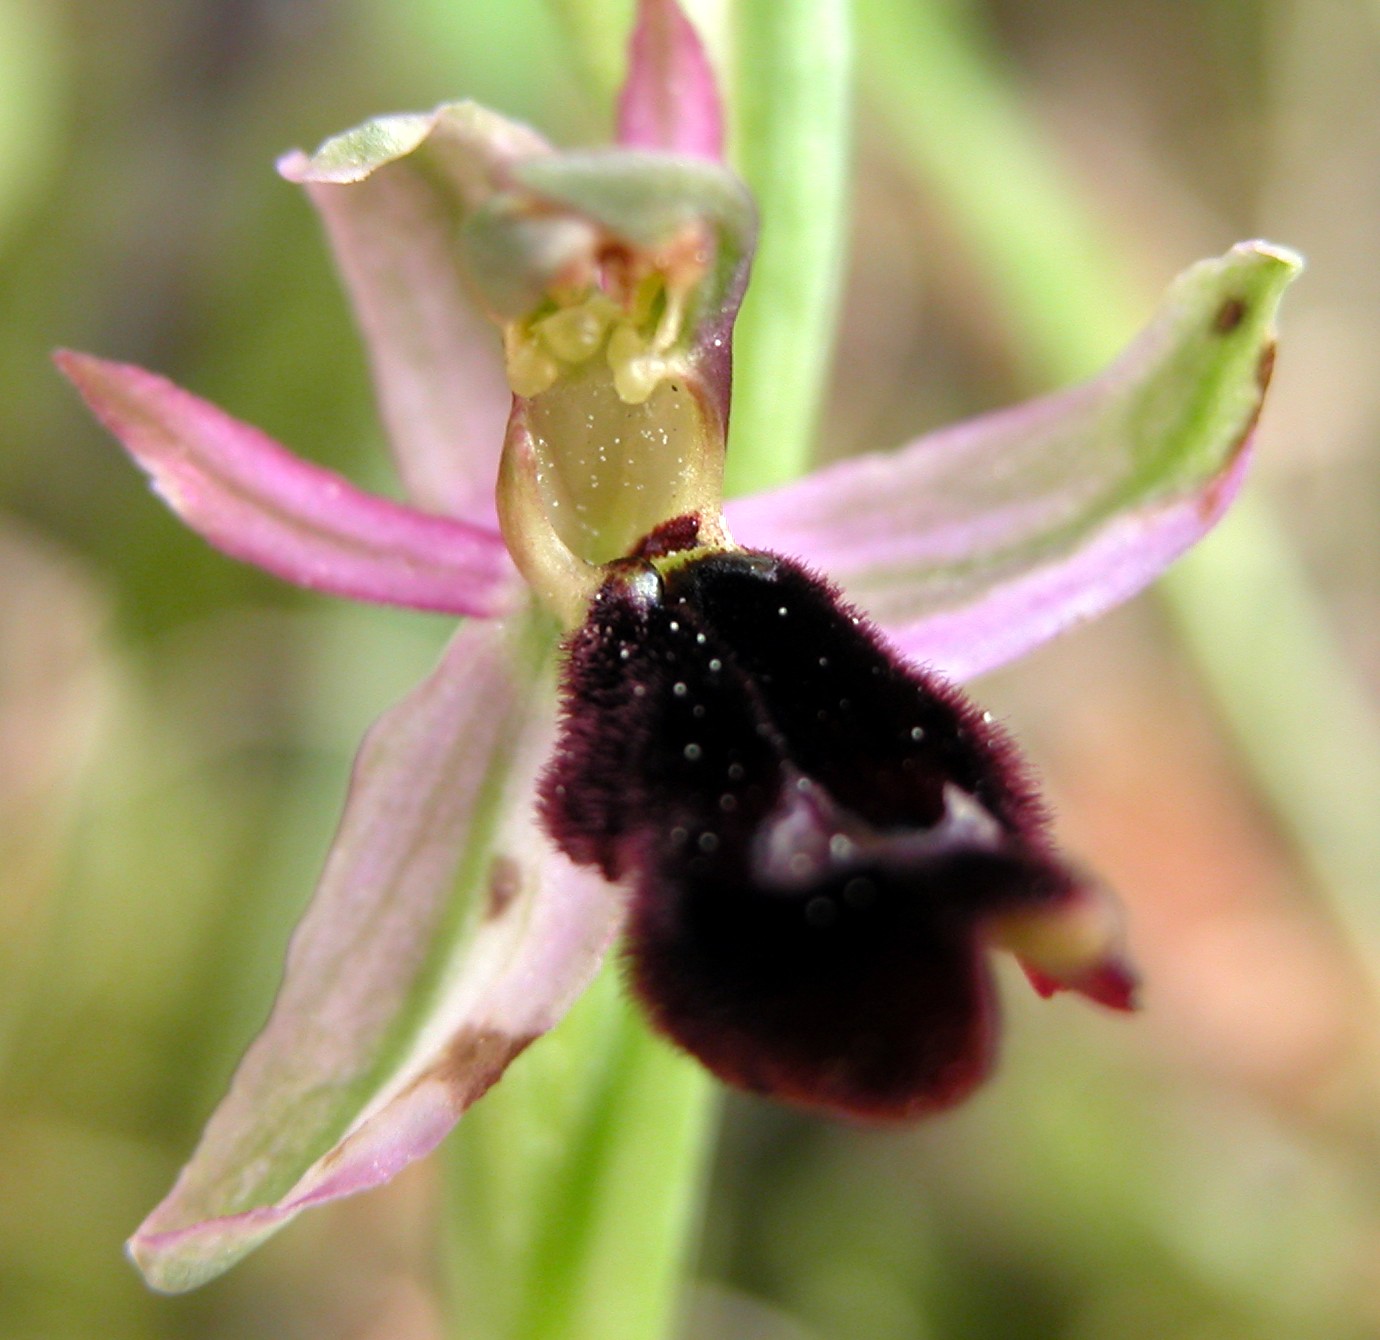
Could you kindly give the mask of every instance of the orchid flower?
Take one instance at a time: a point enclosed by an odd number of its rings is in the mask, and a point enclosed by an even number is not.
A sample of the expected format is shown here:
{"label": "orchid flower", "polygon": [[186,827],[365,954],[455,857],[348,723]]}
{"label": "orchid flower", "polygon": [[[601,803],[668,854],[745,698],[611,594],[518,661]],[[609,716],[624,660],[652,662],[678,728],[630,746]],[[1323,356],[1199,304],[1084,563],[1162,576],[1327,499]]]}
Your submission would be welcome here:
{"label": "orchid flower", "polygon": [[729,1083],[849,1117],[910,1118],[957,1101],[990,1071],[996,1029],[987,951],[1012,949],[1042,993],[1068,988],[1114,1008],[1130,1007],[1134,984],[1113,899],[1057,853],[1029,774],[1004,732],[953,687],[1134,594],[1217,520],[1237,490],[1271,366],[1273,311],[1298,262],[1283,250],[1248,242],[1181,275],[1141,339],[1088,384],[724,505],[722,485],[734,317],[747,280],[756,224],[751,199],[724,162],[722,118],[708,59],[674,0],[642,0],[613,149],[558,152],[533,131],[468,102],[373,120],[279,166],[320,211],[360,322],[406,503],[367,494],[152,372],[64,351],[58,363],[180,518],[225,552],[316,591],[465,617],[433,674],[366,734],[316,897],[292,940],[279,998],[176,1185],[130,1241],[133,1257],[155,1287],[183,1290],[216,1275],[305,1208],[380,1184],[433,1147],[519,1053],[555,1025],[624,935],[630,984],[656,1026]]}

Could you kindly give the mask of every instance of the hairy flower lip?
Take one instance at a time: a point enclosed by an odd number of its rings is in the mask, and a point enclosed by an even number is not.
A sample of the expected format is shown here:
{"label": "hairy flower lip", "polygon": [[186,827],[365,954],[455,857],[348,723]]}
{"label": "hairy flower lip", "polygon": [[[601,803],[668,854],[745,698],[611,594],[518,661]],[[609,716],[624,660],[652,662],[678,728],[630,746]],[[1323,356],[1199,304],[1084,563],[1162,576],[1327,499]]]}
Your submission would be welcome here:
{"label": "hairy flower lip", "polygon": [[955,855],[977,852],[996,853],[1002,848],[1004,835],[999,824],[981,804],[951,781],[942,782],[942,813],[937,822],[922,828],[874,829],[837,805],[827,791],[809,777],[790,768],[778,806],[767,818],[752,842],[750,869],[753,879],[767,890],[796,893],[812,886],[831,865],[845,872],[855,869],[903,869],[918,862],[939,861]]}
{"label": "hairy flower lip", "polygon": [[996,1043],[985,949],[1009,947],[1045,981],[1109,1005],[1128,1005],[1130,977],[1106,895],[1079,881],[1049,845],[1042,812],[1012,741],[953,688],[897,661],[862,615],[798,565],[773,554],[728,550],[676,554],[663,571],[647,560],[631,560],[610,572],[568,645],[560,738],[541,786],[546,828],[570,858],[632,884],[627,956],[635,990],[658,1027],[729,1083],[795,1104],[868,1120],[899,1120],[951,1106],[990,1070]]}

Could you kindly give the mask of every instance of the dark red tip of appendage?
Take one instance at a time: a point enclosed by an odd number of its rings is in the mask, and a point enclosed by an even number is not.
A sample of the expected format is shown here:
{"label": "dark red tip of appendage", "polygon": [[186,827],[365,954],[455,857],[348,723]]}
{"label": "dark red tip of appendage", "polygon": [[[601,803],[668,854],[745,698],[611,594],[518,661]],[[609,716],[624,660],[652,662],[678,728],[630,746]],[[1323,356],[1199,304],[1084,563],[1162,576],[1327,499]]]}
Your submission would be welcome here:
{"label": "dark red tip of appendage", "polygon": [[1068,988],[1066,984],[1029,965],[1022,963],[1022,968],[1032,987],[1042,999],[1049,999]]}
{"label": "dark red tip of appendage", "polygon": [[953,687],[899,663],[864,619],[797,564],[768,555],[738,552],[691,559],[662,577],[646,558],[628,560],[612,574],[568,645],[562,734],[541,791],[545,825],[567,855],[632,884],[627,956],[631,984],[657,1026],[727,1082],[784,1100],[865,1119],[909,1119],[963,1098],[991,1069],[997,1027],[981,928],[993,917],[1054,906],[1072,879],[1048,845],[1041,810],[1009,739]]}
{"label": "dark red tip of appendage", "polygon": [[1021,965],[1032,986],[1041,997],[1047,999],[1061,992],[1072,991],[1110,1009],[1128,1012],[1138,1009],[1139,978],[1125,963],[1113,962],[1100,965],[1073,981],[1061,981],[1026,963]]}
{"label": "dark red tip of appendage", "polygon": [[1115,1010],[1129,1012],[1139,1009],[1139,978],[1126,964],[1113,963],[1101,966],[1079,981],[1076,987],[1079,993],[1099,1004]]}

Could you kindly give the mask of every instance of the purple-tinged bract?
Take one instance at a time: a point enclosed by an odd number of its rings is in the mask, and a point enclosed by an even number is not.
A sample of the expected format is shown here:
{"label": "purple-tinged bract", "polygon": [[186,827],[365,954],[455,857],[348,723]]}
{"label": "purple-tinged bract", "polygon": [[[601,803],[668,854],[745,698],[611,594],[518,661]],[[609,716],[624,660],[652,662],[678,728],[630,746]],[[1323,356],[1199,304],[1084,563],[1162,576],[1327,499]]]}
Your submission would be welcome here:
{"label": "purple-tinged bract", "polygon": [[1002,916],[1047,910],[1078,896],[1078,883],[1051,849],[1022,764],[1007,737],[953,687],[897,662],[864,619],[797,564],[771,555],[740,551],[651,562],[632,559],[609,578],[568,649],[563,740],[544,782],[544,818],[568,856],[633,884],[628,953],[632,984],[658,1026],[727,1082],[801,1104],[878,1120],[912,1117],[956,1102],[986,1075],[994,1053],[993,994],[983,954],[985,929]]}

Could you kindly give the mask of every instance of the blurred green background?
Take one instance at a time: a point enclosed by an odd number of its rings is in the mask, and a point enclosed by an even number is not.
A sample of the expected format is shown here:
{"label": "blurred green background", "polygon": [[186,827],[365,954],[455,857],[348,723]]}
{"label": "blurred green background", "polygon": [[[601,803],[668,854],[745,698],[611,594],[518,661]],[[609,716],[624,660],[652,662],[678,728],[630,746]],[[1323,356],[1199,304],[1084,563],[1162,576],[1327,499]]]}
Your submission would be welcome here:
{"label": "blurred green background", "polygon": [[[1095,368],[1177,269],[1257,234],[1302,249],[1311,269],[1286,303],[1281,355],[1246,510],[1163,590],[986,681],[983,697],[1024,738],[1049,785],[1063,842],[1122,892],[1129,906],[1148,1008],[1129,1020],[1034,996],[1008,972],[1005,1062],[997,1080],[961,1111],[913,1130],[872,1133],[733,1098],[716,1165],[686,1337],[756,1340],[1252,1340],[1380,1335],[1380,745],[1380,376],[1380,4],[1351,0],[860,0],[854,210],[842,319],[820,455],[879,447]],[[427,1340],[445,1333],[436,1280],[437,1167],[418,1166],[387,1191],[307,1215],[230,1276],[183,1300],[151,1296],[119,1255],[122,1240],[165,1189],[272,998],[286,936],[311,888],[362,728],[419,677],[448,631],[445,620],[307,597],[215,554],[171,519],[47,363],[59,343],[153,366],[353,478],[390,490],[358,345],[309,206],[271,170],[275,157],[373,115],[471,94],[575,144],[606,138],[608,64],[629,5],[591,9],[532,0],[0,0],[0,1337],[7,1340],[216,1336]]]}

